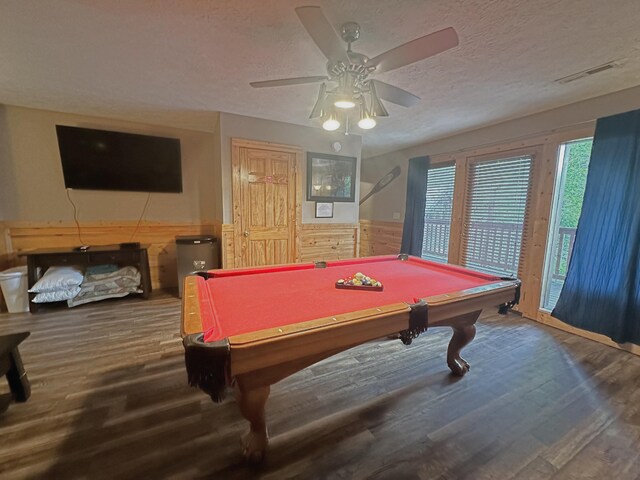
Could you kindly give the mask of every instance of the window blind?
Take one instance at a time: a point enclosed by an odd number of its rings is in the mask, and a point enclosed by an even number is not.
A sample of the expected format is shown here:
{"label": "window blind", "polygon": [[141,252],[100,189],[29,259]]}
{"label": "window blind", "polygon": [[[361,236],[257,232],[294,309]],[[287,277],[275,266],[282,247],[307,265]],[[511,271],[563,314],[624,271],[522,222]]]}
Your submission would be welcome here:
{"label": "window blind", "polygon": [[424,232],[422,248],[422,258],[442,262],[447,262],[453,200],[455,173],[455,164],[446,164],[448,165],[431,167],[427,173],[427,183],[425,213]]}
{"label": "window blind", "polygon": [[517,157],[486,161],[470,161],[465,206],[465,218],[463,228],[462,263],[470,268],[502,276],[518,276],[522,253],[524,251],[523,240],[526,236],[527,226],[527,208],[532,178],[533,156],[519,156]]}

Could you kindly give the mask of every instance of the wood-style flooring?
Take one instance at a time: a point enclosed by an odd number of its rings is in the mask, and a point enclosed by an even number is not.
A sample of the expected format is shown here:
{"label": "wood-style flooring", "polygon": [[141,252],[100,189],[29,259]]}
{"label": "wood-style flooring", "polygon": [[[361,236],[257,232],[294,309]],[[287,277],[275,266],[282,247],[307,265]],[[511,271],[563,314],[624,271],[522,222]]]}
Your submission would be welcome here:
{"label": "wood-style flooring", "polygon": [[20,348],[32,385],[32,396],[26,404],[13,404],[0,419],[0,478],[93,479],[162,479],[166,478],[265,479],[497,479],[640,479],[640,358],[512,315],[505,317],[491,314],[482,318],[476,339],[462,352],[473,368],[461,379],[450,377],[445,360],[449,329],[432,329],[407,348],[399,341],[383,340],[363,345],[315,365],[276,385],[266,406],[272,443],[266,464],[256,469],[243,464],[238,441],[246,426],[231,397],[222,404],[213,404],[206,395],[187,386],[179,333],[179,300],[163,292],[148,300],[126,299],[39,314],[0,315],[0,333],[29,330],[33,333]]}

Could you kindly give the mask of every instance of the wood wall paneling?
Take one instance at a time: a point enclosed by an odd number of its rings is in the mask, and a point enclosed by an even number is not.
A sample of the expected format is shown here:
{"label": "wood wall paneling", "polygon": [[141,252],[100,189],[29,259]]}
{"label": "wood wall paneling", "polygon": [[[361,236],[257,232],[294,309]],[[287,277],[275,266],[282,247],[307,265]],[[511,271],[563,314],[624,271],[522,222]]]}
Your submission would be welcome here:
{"label": "wood wall paneling", "polygon": [[324,261],[353,258],[358,256],[358,249],[359,225],[351,224],[326,224],[303,224],[300,233],[300,249],[298,262]]}
{"label": "wood wall paneling", "polygon": [[382,221],[360,220],[360,256],[364,257],[369,256],[397,254],[400,253],[403,224],[402,222],[386,222]]}
{"label": "wood wall paneling", "polygon": [[466,200],[467,178],[467,161],[463,157],[454,159],[455,166],[454,195],[452,209],[452,217],[450,229],[450,233],[448,255],[448,263],[459,264],[462,257],[462,242],[464,213],[464,207]]}
{"label": "wood wall paneling", "polygon": [[[6,222],[0,222],[0,271],[4,270],[12,266],[12,264],[9,253],[10,246],[10,242],[7,235],[7,227]],[[0,312],[6,312],[7,310],[3,295],[0,292]]]}
{"label": "wood wall paneling", "polygon": [[[351,258],[359,256],[359,245],[360,227],[356,224],[336,224],[325,223],[321,224],[303,224],[300,229],[296,262],[302,262],[325,261]],[[232,224],[222,224],[222,248],[223,268],[235,268],[234,241],[234,229]]]}
{"label": "wood wall paneling", "polygon": [[6,222],[0,222],[0,269],[4,269],[9,263],[9,243],[7,233],[7,226]]}
{"label": "wood wall paneling", "polygon": [[221,227],[220,243],[222,251],[221,256],[222,268],[233,268],[235,264],[235,253],[234,230],[234,224],[222,224]]}
{"label": "wood wall paneling", "polygon": [[530,215],[528,224],[529,228],[526,249],[523,253],[524,271],[523,286],[520,307],[520,311],[529,318],[535,318],[540,304],[546,244],[553,191],[558,146],[549,138],[545,138],[544,144],[540,146],[539,154],[535,160],[534,177],[529,207]]}
{"label": "wood wall paneling", "polygon": [[133,241],[137,241],[143,244],[149,244],[149,261],[153,288],[175,288],[177,284],[177,270],[175,236],[183,235],[213,234],[219,239],[221,235],[221,225],[215,222],[198,224],[153,222],[144,222],[139,226],[132,240],[136,222],[81,224],[82,242],[79,238],[76,225],[66,223],[38,223],[10,222],[7,227],[12,249],[8,257],[14,261],[18,253],[29,250],[42,248],[73,247],[83,243],[89,245],[105,245]]}

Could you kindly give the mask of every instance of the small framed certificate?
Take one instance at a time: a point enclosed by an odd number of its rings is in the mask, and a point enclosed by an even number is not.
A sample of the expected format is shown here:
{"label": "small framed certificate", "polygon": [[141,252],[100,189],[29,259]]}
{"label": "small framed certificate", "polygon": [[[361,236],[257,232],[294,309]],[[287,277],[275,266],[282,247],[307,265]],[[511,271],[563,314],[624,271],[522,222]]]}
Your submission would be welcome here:
{"label": "small framed certificate", "polygon": [[333,218],[334,202],[316,202],[315,207],[315,218]]}

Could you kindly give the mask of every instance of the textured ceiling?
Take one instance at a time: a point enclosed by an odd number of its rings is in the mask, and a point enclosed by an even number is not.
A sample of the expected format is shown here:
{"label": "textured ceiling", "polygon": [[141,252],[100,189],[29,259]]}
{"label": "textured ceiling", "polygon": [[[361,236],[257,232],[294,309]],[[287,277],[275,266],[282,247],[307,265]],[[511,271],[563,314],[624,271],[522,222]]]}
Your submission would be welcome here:
{"label": "textured ceiling", "polygon": [[[277,78],[324,74],[325,60],[295,16],[294,6],[318,4],[337,30],[348,19],[362,24],[361,38],[353,48],[371,57],[412,39],[450,25],[459,33],[460,46],[433,58],[376,77],[419,95],[423,101],[410,109],[387,104],[391,115],[363,137],[363,156],[369,156],[631,87],[640,84],[640,1],[636,0],[361,0],[339,1],[139,0],[117,1],[93,0],[0,0],[0,103],[173,125],[177,127],[210,130],[215,122],[217,110],[305,125],[319,125],[307,119],[318,89],[313,85],[253,90],[247,82]],[[613,60],[622,61],[622,67],[565,85],[556,84],[553,80]]]}

